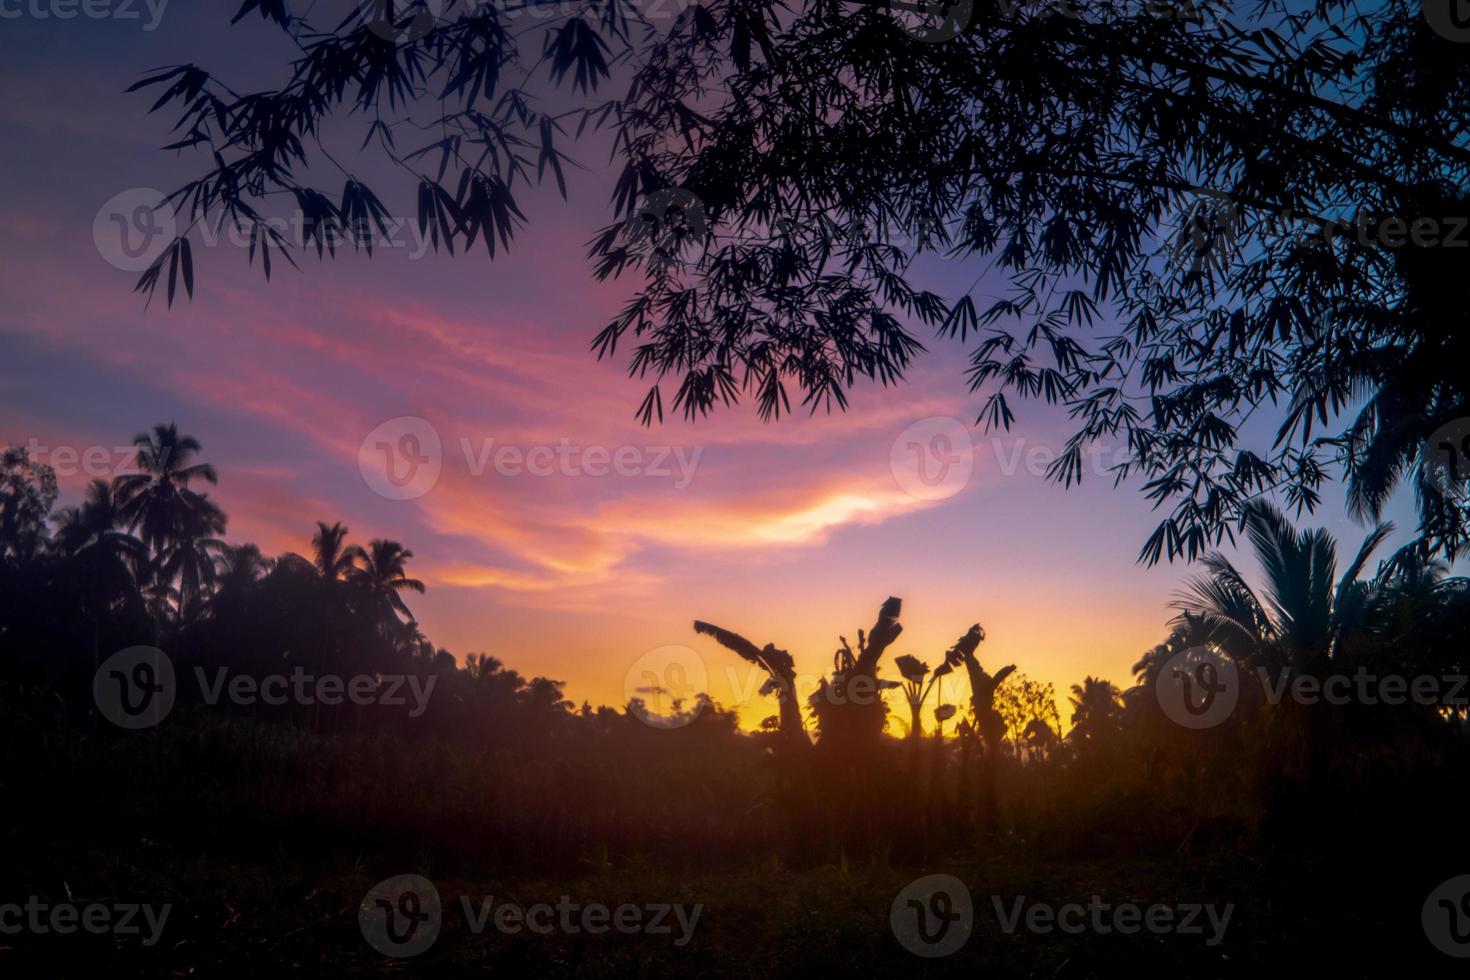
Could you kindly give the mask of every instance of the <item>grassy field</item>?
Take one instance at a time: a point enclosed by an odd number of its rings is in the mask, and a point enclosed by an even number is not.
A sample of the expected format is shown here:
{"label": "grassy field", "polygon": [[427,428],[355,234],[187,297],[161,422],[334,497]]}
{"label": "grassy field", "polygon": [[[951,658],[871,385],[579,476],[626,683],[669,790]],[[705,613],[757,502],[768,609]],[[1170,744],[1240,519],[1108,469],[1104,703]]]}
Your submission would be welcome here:
{"label": "grassy field", "polygon": [[[5,848],[13,863],[9,892],[77,903],[125,901],[172,905],[161,941],[148,948],[139,937],[29,935],[5,938],[0,968],[8,976],[133,977],[281,975],[300,976],[452,976],[470,974],[525,976],[782,976],[819,970],[861,975],[1013,977],[1242,977],[1288,969],[1367,977],[1386,976],[1390,957],[1399,968],[1431,953],[1419,927],[1413,871],[1404,867],[1401,881],[1299,860],[1270,860],[1238,855],[1185,855],[1166,861],[1111,863],[1043,863],[1018,854],[963,857],[927,868],[895,868],[882,858],[796,870],[778,864],[720,872],[673,871],[642,859],[566,877],[463,875],[448,866],[388,867],[364,858],[315,863],[290,854],[246,864],[189,854],[143,840],[124,850],[16,837]],[[576,903],[702,906],[686,944],[677,925],[666,935],[502,933],[492,925],[473,932],[463,902],[556,903],[563,895]],[[995,906],[1080,903],[1094,896],[1109,903],[1231,906],[1229,923],[1217,943],[1207,923],[1198,935],[1005,930]],[[442,928],[430,949],[408,960],[385,957],[369,946],[358,924],[357,905],[384,876],[412,871],[433,880],[443,903]],[[938,871],[964,880],[974,899],[974,929],[957,953],[938,959],[923,959],[902,948],[889,923],[890,904],[907,882]]]}

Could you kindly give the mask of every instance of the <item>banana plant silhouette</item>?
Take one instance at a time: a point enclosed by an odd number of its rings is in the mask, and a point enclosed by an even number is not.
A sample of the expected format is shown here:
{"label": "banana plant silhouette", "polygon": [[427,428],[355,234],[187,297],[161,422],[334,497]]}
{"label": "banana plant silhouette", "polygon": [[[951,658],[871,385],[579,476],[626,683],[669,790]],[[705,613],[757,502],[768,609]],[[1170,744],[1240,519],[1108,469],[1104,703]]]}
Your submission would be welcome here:
{"label": "banana plant silhouette", "polygon": [[875,625],[868,631],[858,630],[858,649],[855,655],[845,636],[840,636],[841,647],[834,653],[833,672],[830,679],[823,679],[809,700],[819,731],[819,747],[824,754],[841,756],[855,764],[868,757],[877,749],[885,723],[887,708],[882,696],[882,690],[898,687],[899,682],[877,678],[878,663],[883,653],[901,634],[903,627],[898,621],[901,611],[901,598],[890,597],[881,605]]}
{"label": "banana plant silhouette", "polygon": [[1015,665],[1007,665],[991,675],[980,664],[975,652],[985,637],[983,628],[977,622],[946,652],[945,664],[951,668],[963,664],[967,670],[971,687],[971,707],[982,746],[978,761],[979,782],[976,788],[977,819],[982,830],[994,829],[998,816],[997,783],[998,762],[1006,727],[1004,720],[994,706],[995,694],[1001,683],[1015,671]]}
{"label": "banana plant silhouette", "polygon": [[998,751],[1005,732],[1004,720],[994,706],[995,693],[1001,684],[1016,669],[1014,664],[1003,667],[992,676],[981,665],[975,655],[979,645],[986,637],[983,629],[977,622],[946,652],[945,663],[950,669],[961,664],[965,666],[970,680],[972,709],[978,730],[989,752],[994,753]]}
{"label": "banana plant silhouette", "polygon": [[693,626],[696,633],[707,635],[745,660],[758,666],[769,675],[760,690],[761,695],[775,695],[779,708],[779,731],[785,744],[792,750],[803,751],[811,747],[797,702],[794,661],[789,652],[777,648],[770,642],[759,648],[753,642],[734,632],[703,621],[695,621]]}
{"label": "banana plant silhouette", "polygon": [[[878,691],[895,683],[877,679],[878,660],[903,630],[898,621],[901,611],[901,599],[891,596],[881,605],[875,625],[867,631],[858,630],[858,652],[854,654],[845,637],[835,658],[832,679],[823,679],[810,700],[826,749],[876,743],[883,729],[884,707]],[[786,747],[799,751],[811,748],[797,698],[794,661],[789,653],[768,642],[763,648],[735,632],[701,621],[694,621],[695,632],[709,636],[750,663],[760,666],[769,676],[760,693],[776,695],[779,707],[779,729]]]}
{"label": "banana plant silhouette", "polygon": [[910,655],[896,657],[895,662],[903,679],[903,692],[910,711],[909,738],[916,743],[923,737],[921,711],[932,684],[925,686],[924,679],[930,672],[929,665]]}

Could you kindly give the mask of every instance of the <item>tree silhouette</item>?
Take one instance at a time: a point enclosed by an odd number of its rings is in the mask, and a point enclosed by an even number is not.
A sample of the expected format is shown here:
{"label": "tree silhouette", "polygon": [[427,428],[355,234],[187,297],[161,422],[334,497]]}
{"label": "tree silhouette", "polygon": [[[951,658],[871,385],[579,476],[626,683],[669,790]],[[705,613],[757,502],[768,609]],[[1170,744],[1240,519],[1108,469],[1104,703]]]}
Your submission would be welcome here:
{"label": "tree silhouette", "polygon": [[57,478],[51,468],[31,460],[27,448],[12,446],[0,453],[0,559],[10,562],[32,560],[38,553],[48,538],[46,523],[58,494]]}
{"label": "tree silhouette", "polygon": [[1071,690],[1072,726],[1067,738],[1074,745],[1087,749],[1112,741],[1121,723],[1122,713],[1122,694],[1116,686],[1105,680],[1088,675],[1081,685],[1073,685]]}
{"label": "tree silhouette", "polygon": [[137,472],[117,477],[114,490],[120,502],[121,512],[157,560],[192,529],[191,522],[208,520],[200,516],[212,510],[200,494],[189,486],[198,479],[213,484],[217,483],[216,471],[210,464],[192,462],[202,448],[196,438],[179,434],[176,424],[153,426],[152,432],[135,436]]}
{"label": "tree silhouette", "polygon": [[1032,759],[1044,762],[1050,759],[1057,750],[1061,743],[1054,727],[1040,718],[1033,718],[1025,726],[1021,733],[1020,742]]}
{"label": "tree silhouette", "polygon": [[375,538],[359,556],[361,567],[356,574],[369,593],[379,615],[386,622],[401,614],[411,624],[413,616],[400,593],[406,591],[422,594],[426,591],[424,583],[407,575],[406,563],[414,554],[395,541]]}
{"label": "tree silhouette", "polygon": [[[295,53],[284,85],[243,93],[194,63],[148,75],[135,88],[162,89],[152,108],[177,112],[175,149],[199,150],[203,173],[170,196],[183,230],[139,281],[141,291],[194,289],[191,230],[223,222],[244,226],[268,276],[272,252],[368,250],[386,234],[391,207],[344,163],[354,153],[383,159],[415,200],[416,227],[437,248],[506,248],[522,219],[515,184],[551,176],[564,191],[566,129],[609,128],[619,169],[610,223],[590,243],[597,277],[636,271],[647,281],[594,341],[599,357],[630,347],[630,372],[654,379],[638,411],[646,422],[663,416],[666,383],[674,410],[693,417],[749,397],[767,419],[792,408],[844,408],[857,385],[899,382],[923,347],[914,324],[971,345],[966,370],[986,426],[1010,426],[1018,398],[1068,404],[1079,425],[1049,475],[1068,486],[1084,476],[1083,451],[1102,440],[1129,447],[1115,476],[1139,476],[1150,499],[1174,505],[1139,552],[1145,562],[1204,555],[1263,491],[1279,490],[1299,509],[1316,506],[1322,482],[1341,468],[1355,509],[1373,516],[1405,477],[1424,490],[1423,440],[1470,406],[1463,321],[1470,303],[1454,248],[1371,243],[1352,231],[1356,217],[1438,221],[1443,236],[1469,213],[1470,149],[1461,122],[1470,67],[1409,0],[1388,0],[1365,10],[1341,0],[1302,7],[1272,0],[1242,10],[1206,1],[1170,17],[1118,0],[1088,3],[1084,16],[1057,16],[1049,4],[967,5],[952,30],[923,44],[889,3],[822,0],[790,10],[772,0],[695,4],[658,26],[628,4],[572,3],[538,26],[542,58],[523,59],[514,17],[545,5],[367,5],[340,25],[320,24],[282,2],[245,1],[235,20],[256,12],[290,35]],[[1465,502],[1420,492],[1421,546],[1452,556],[1462,547],[1470,518]],[[960,296],[940,297],[914,282],[914,259],[933,253],[973,261],[977,275]],[[1254,413],[1277,414],[1278,435],[1265,452],[1243,445],[1241,424]],[[272,226],[271,198],[292,202],[305,236],[294,243]],[[329,150],[322,134],[360,119],[360,140]],[[985,280],[991,269],[1011,280],[1006,296]]]}
{"label": "tree silhouette", "polygon": [[248,543],[234,546],[226,546],[216,554],[215,579],[221,589],[244,589],[257,583],[270,572],[273,565],[272,561],[264,556],[256,544]]}
{"label": "tree silhouette", "polygon": [[1198,617],[1186,611],[1181,611],[1173,620],[1169,638],[1149,650],[1133,665],[1132,670],[1140,687],[1151,688],[1156,682],[1160,673],[1174,656],[1192,647],[1209,644],[1215,631]]}
{"label": "tree silhouette", "polygon": [[144,562],[146,555],[142,543],[126,529],[124,518],[110,484],[100,479],[89,482],[81,506],[63,509],[57,516],[56,546],[60,552],[87,569],[86,578],[97,586],[97,594],[105,597],[122,596],[136,585],[135,571]]}
{"label": "tree silhouette", "polygon": [[358,561],[362,553],[360,549],[346,543],[348,528],[338,521],[330,525],[318,520],[317,529],[312,538],[312,563],[318,574],[325,582],[347,581],[358,568]]}
{"label": "tree silhouette", "polygon": [[1051,684],[1041,684],[1018,673],[1012,675],[1009,683],[995,692],[993,705],[1005,724],[1006,740],[1010,742],[1017,757],[1045,758],[1054,748],[1056,735],[1061,726],[1054,690]]}
{"label": "tree silhouette", "polygon": [[226,546],[221,537],[225,532],[227,521],[225,514],[203,493],[192,500],[189,509],[180,515],[175,538],[158,561],[158,579],[162,582],[177,582],[178,613],[181,618],[198,614],[215,585],[216,559]]}
{"label": "tree silhouette", "polygon": [[1339,580],[1334,539],[1322,529],[1298,532],[1278,509],[1266,502],[1256,502],[1247,510],[1247,530],[1254,554],[1265,576],[1265,599],[1260,598],[1227,558],[1214,552],[1202,561],[1209,574],[1193,577],[1172,604],[1181,611],[1174,624],[1202,626],[1210,639],[1246,665],[1317,674],[1371,629],[1378,598],[1376,584],[1358,580],[1369,558],[1393,528],[1381,524],[1368,535]]}
{"label": "tree silhouette", "polygon": [[100,639],[115,604],[141,604],[138,573],[148,562],[147,550],[143,543],[125,529],[125,520],[111,484],[99,479],[88,484],[82,505],[62,510],[57,516],[56,547],[71,563],[79,583],[90,631],[92,665],[94,672],[100,662]]}
{"label": "tree silhouette", "polygon": [[[958,37],[941,44],[909,45],[876,4],[869,16],[818,3],[776,36],[770,56],[728,80],[728,96],[672,140],[659,138],[669,117],[705,80],[694,71],[670,85],[656,66],[621,129],[636,171],[700,196],[712,231],[693,266],[659,271],[597,338],[601,355],[630,343],[633,375],[656,374],[641,414],[662,418],[661,381],[674,387],[674,408],[695,417],[748,396],[767,419],[791,407],[843,408],[855,384],[900,379],[921,347],[910,322],[971,345],[967,372],[986,427],[1010,427],[1018,398],[1068,405],[1079,426],[1048,474],[1066,486],[1084,477],[1083,453],[1099,440],[1128,446],[1114,476],[1140,476],[1149,498],[1174,506],[1139,552],[1144,561],[1203,555],[1261,492],[1279,488],[1296,507],[1315,507],[1321,484],[1339,464],[1366,510],[1374,513],[1438,425],[1464,415],[1470,389],[1450,366],[1466,359],[1461,322],[1468,297],[1453,248],[1381,245],[1346,232],[1358,216],[1464,224],[1469,151],[1454,106],[1470,69],[1409,2],[1391,0],[1368,11],[1330,0],[1307,10],[1269,1],[1246,11],[1203,3],[1183,17],[1151,17],[1124,3],[1091,3],[1081,18],[1015,5],[976,8]],[[965,294],[943,300],[920,288],[909,272],[925,252],[975,259],[976,276]],[[1470,513],[1438,494],[1420,494],[1424,546],[1455,554]],[[1241,423],[1253,413],[1275,412],[1280,429],[1268,452],[1256,452],[1240,438]],[[612,228],[599,243],[612,269],[622,240]],[[1005,294],[984,281],[991,268],[1011,279]]]}

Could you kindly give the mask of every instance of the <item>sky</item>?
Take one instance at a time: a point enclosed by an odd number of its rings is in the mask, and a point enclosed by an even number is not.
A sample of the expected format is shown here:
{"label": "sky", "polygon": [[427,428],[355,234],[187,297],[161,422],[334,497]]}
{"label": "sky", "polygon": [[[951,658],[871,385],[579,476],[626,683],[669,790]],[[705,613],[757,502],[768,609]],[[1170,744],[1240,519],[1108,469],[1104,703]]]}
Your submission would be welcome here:
{"label": "sky", "polygon": [[[55,0],[0,0],[0,203],[9,233],[0,238],[0,442],[34,446],[59,469],[65,504],[92,478],[81,454],[118,461],[136,433],[170,420],[200,440],[221,481],[211,493],[230,515],[229,539],[257,542],[266,553],[307,552],[316,520],[345,522],[357,542],[385,536],[405,543],[428,593],[408,600],[426,635],[459,656],[485,651],[524,674],[559,678],[574,701],[619,705],[652,675],[670,682],[669,663],[752,725],[776,711],[751,668],[690,628],[700,618],[790,650],[808,679],[828,670],[841,633],[854,642],[889,594],[903,597],[905,632],[892,649],[934,663],[977,620],[989,635],[980,657],[991,670],[1005,663],[1064,692],[1088,674],[1128,686],[1134,661],[1167,634],[1168,601],[1189,569],[1180,563],[1142,568],[1133,559],[1159,517],[1139,494],[1093,472],[1070,491],[1044,480],[1042,469],[1070,432],[1062,411],[1025,403],[1010,434],[991,435],[971,426],[983,398],[967,390],[962,349],[921,335],[929,348],[901,387],[860,386],[847,413],[760,422],[747,404],[692,424],[675,417],[646,429],[633,418],[646,386],[627,377],[623,360],[596,361],[588,343],[635,290],[635,281],[594,282],[584,244],[611,216],[605,151],[579,149],[566,203],[552,191],[531,192],[522,203],[530,221],[506,256],[416,256],[414,246],[277,269],[269,285],[236,243],[196,243],[194,301],[144,307],[107,220],[151,189],[168,191],[197,173],[194,161],[161,151],[171,120],[146,114],[150,99],[122,92],[149,68],[192,60],[248,85],[270,85],[285,54],[273,29],[252,19],[230,29],[234,5],[95,1],[108,16],[59,19]],[[1366,531],[1348,521],[1331,487],[1311,523],[1333,529],[1349,555]],[[928,264],[924,284],[952,298],[976,279],[975,263]],[[1414,520],[1402,495],[1390,509],[1403,543]],[[383,197],[412,214],[412,189]],[[1118,447],[1096,447],[1102,464],[1120,459]]]}

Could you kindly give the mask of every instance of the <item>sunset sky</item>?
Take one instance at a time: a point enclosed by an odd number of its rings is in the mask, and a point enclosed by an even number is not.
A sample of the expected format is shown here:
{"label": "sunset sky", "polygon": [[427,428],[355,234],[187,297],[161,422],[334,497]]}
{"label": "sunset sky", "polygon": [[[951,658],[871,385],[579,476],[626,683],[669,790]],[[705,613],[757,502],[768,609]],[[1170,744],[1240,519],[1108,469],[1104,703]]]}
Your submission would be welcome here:
{"label": "sunset sky", "polygon": [[[230,515],[230,539],[256,541],[268,554],[307,550],[315,520],[343,520],[357,541],[390,536],[414,550],[411,568],[429,590],[408,600],[429,638],[458,655],[483,650],[522,672],[564,679],[571,699],[621,705],[628,673],[648,650],[684,645],[701,655],[713,697],[730,705],[755,688],[744,664],[689,628],[701,618],[789,649],[808,674],[828,669],[839,632],[854,640],[889,594],[903,597],[905,633],[893,649],[935,663],[973,621],[985,624],[984,664],[1016,663],[1024,674],[1064,690],[1090,673],[1127,687],[1132,662],[1165,635],[1166,603],[1187,569],[1137,566],[1133,558],[1158,519],[1138,493],[1091,473],[1081,490],[1047,483],[1027,451],[1059,447],[1069,432],[1064,412],[1026,403],[1011,434],[992,437],[971,426],[973,473],[934,500],[903,473],[906,428],[938,416],[973,422],[982,399],[966,390],[960,347],[934,341],[903,387],[860,387],[847,413],[760,423],[745,405],[693,424],[674,418],[645,430],[633,418],[645,386],[626,377],[625,361],[596,362],[588,344],[637,284],[593,282],[584,244],[611,216],[601,146],[573,152],[590,170],[571,174],[570,202],[544,190],[523,196],[529,222],[508,256],[411,257],[408,249],[277,268],[269,285],[239,247],[194,245],[199,280],[194,301],[148,307],[131,291],[136,274],[111,267],[94,242],[94,219],[105,202],[135,187],[171,190],[197,170],[194,159],[161,152],[171,120],[144,114],[150,99],[121,94],[146,69],[192,59],[249,85],[269,83],[283,43],[275,29],[253,22],[227,28],[236,4],[173,4],[151,32],[142,20],[0,20],[5,234],[0,251],[0,441],[54,447],[122,447],[152,423],[171,421],[200,439],[222,478],[212,494]],[[443,444],[442,472],[431,490],[411,500],[385,499],[364,480],[358,452],[376,426],[401,416],[427,419]],[[463,440],[477,453],[493,438],[493,447],[595,447],[664,468],[636,475],[507,475],[463,457]],[[923,268],[927,285],[951,298],[976,279],[977,264],[935,262]],[[1331,488],[1317,517],[1353,551],[1361,537]],[[382,186],[385,201],[411,214],[412,187]],[[774,703],[754,698],[739,707],[749,725],[774,712]],[[1406,499],[1394,506],[1400,544],[1414,524]],[[69,502],[89,477],[72,472],[62,483]],[[984,280],[976,294],[997,294],[1005,283]]]}

